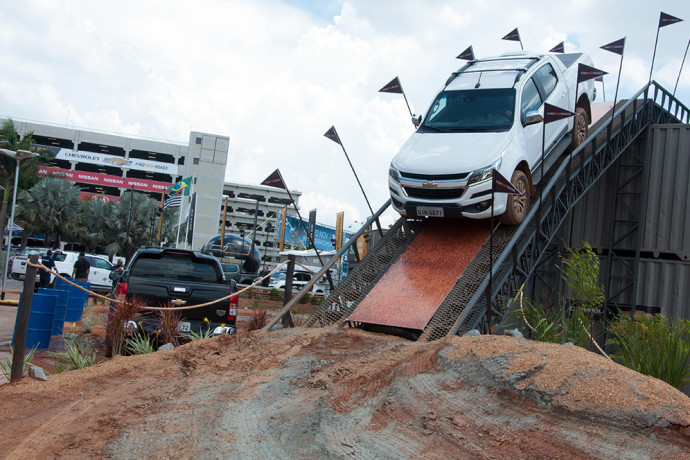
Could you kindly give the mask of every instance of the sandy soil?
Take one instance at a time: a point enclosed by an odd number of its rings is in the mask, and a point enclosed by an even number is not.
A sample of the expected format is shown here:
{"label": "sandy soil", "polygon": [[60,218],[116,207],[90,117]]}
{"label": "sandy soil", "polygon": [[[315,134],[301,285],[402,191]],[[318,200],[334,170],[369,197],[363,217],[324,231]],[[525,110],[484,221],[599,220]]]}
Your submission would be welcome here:
{"label": "sandy soil", "polygon": [[336,327],[324,329],[287,329],[266,333],[240,331],[237,335],[196,341],[180,347],[143,356],[118,357],[91,368],[50,376],[46,383],[29,379],[0,386],[0,458],[106,457],[111,458],[651,458],[690,458],[690,398],[664,383],[638,374],[578,347],[546,344],[505,336],[459,337],[432,343],[412,343],[399,338]]}

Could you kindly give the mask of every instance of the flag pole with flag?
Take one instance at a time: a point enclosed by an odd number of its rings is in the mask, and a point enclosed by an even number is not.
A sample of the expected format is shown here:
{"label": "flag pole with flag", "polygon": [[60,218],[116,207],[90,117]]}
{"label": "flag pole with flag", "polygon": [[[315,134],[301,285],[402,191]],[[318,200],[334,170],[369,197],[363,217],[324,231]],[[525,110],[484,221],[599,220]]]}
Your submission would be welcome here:
{"label": "flag pole with flag", "polygon": [[516,26],[516,28],[503,37],[502,36],[502,40],[513,41],[518,41],[520,44],[521,48],[524,52],[524,49],[520,36],[518,28]]}
{"label": "flag pole with flag", "polygon": [[602,84],[602,90],[603,100],[604,102],[606,98],[605,95],[605,85],[604,81],[603,76],[600,76],[595,78],[595,82],[601,82]]}
{"label": "flag pole with flag", "polygon": [[[310,233],[305,225],[295,201],[281,174],[279,169],[277,169],[267,177],[260,185],[263,185],[282,189],[286,191],[301,224],[304,229],[307,236],[308,242],[313,247],[321,265],[325,266],[320,254]],[[334,290],[334,284],[329,269],[326,274],[331,290]],[[285,234],[285,224],[287,211],[286,210],[283,217],[282,232],[282,237],[284,240]]]}
{"label": "flag pole with flag", "polygon": [[614,99],[612,109],[611,122],[611,126],[608,132],[608,136],[609,140],[613,129],[613,125],[615,114],[615,108],[617,100],[617,96],[618,92],[622,69],[622,65],[623,61],[626,37],[623,38],[610,43],[606,45],[600,47],[600,48],[613,53],[620,55],[620,63],[619,68]]}
{"label": "flag pole with flag", "polygon": [[651,83],[654,65],[655,57],[657,49],[660,28],[674,24],[678,22],[682,22],[683,20],[660,11],[660,16],[656,34],[655,42],[652,60],[649,77],[648,83]]}
{"label": "flag pole with flag", "polygon": [[541,210],[542,202],[544,173],[545,149],[545,135],[546,125],[552,122],[571,117],[574,117],[578,114],[552,105],[548,103],[544,103],[544,112],[542,136],[541,161],[541,176],[539,188],[540,189],[539,202],[539,207]]}
{"label": "flag pole with flag", "polygon": [[[346,151],[333,125],[331,128],[323,135],[326,137],[336,143],[340,145],[352,170],[372,216],[375,214],[372,208],[361,183],[354,168]],[[377,220],[377,224],[380,236],[384,236],[383,235],[379,221]]]}
{"label": "flag pole with flag", "polygon": [[551,49],[550,48],[549,52],[556,53],[565,53],[564,46],[564,42],[562,41]]}
{"label": "flag pole with flag", "polygon": [[587,65],[579,63],[578,68],[577,78],[575,90],[575,102],[574,107],[577,107],[578,95],[579,84],[586,81],[608,74],[608,72],[603,71]]}
{"label": "flag pole with flag", "polygon": [[486,314],[489,327],[489,333],[491,333],[491,306],[492,284],[493,262],[493,242],[494,220],[495,193],[499,193],[516,194],[522,196],[522,193],[507,179],[499,173],[496,169],[492,169],[492,181],[491,194],[492,198],[491,203],[491,218],[490,225],[491,229],[490,238],[490,274],[487,299],[487,310]]}
{"label": "flag pole with flag", "polygon": [[377,92],[398,94],[402,94],[404,98],[406,104],[411,117],[413,116],[413,114],[408,101],[405,94],[399,79],[397,76]]}
{"label": "flag pole with flag", "polygon": [[455,58],[457,59],[472,61],[475,60],[475,55],[473,51],[473,47],[471,45]]}

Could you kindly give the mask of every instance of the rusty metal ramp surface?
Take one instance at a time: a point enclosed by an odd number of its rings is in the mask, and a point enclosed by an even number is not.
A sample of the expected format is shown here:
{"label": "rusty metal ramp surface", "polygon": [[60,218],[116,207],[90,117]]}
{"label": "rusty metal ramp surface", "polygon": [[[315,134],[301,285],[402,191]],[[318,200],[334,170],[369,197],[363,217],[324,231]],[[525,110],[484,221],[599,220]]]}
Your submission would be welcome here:
{"label": "rusty metal ramp surface", "polygon": [[419,330],[423,330],[464,271],[490,235],[490,225],[488,221],[459,220],[437,220],[429,223],[414,240],[403,254],[398,258],[347,319],[349,321]]}

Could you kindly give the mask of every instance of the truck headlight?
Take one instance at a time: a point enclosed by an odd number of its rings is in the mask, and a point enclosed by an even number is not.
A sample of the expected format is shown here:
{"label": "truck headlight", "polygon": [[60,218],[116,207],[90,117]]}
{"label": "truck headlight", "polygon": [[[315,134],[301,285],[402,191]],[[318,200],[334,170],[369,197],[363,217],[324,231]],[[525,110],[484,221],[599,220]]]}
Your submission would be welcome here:
{"label": "truck headlight", "polygon": [[389,171],[389,176],[397,183],[401,182],[400,181],[400,177],[397,169],[396,169],[392,166],[390,166]]}
{"label": "truck headlight", "polygon": [[467,182],[468,186],[476,185],[487,181],[492,179],[492,173],[493,169],[499,170],[502,162],[502,156],[497,161],[486,167],[473,171],[468,177]]}

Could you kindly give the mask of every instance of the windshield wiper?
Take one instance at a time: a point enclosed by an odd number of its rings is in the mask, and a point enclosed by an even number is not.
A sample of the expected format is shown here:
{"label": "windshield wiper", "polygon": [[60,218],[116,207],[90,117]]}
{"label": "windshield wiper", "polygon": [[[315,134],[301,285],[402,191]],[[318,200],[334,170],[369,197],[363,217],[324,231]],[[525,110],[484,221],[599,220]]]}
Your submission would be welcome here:
{"label": "windshield wiper", "polygon": [[439,132],[443,133],[444,132],[449,132],[447,131],[442,129],[427,125],[423,125],[422,128],[423,128],[435,131],[435,132]]}

